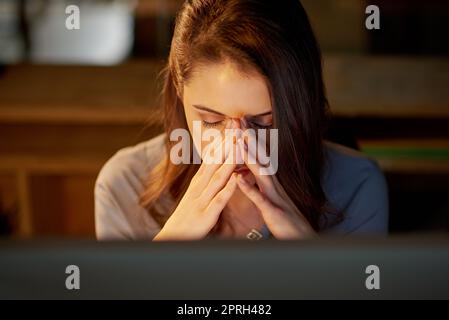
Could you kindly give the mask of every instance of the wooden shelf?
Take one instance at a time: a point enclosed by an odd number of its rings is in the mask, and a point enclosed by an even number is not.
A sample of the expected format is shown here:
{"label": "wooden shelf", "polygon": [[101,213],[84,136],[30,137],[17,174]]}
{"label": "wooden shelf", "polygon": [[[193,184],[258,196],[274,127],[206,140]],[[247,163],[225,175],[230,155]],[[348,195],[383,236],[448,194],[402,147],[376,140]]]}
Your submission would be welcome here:
{"label": "wooden shelf", "polygon": [[444,118],[449,119],[449,59],[433,57],[427,58],[376,56],[325,56],[324,63],[324,76],[330,104],[332,112],[337,116],[346,117],[409,118]]}
{"label": "wooden shelf", "polygon": [[114,67],[80,66],[19,65],[6,67],[5,71],[0,75],[0,122],[9,123],[81,123],[85,124],[94,123],[100,124],[109,123],[119,124],[136,123],[144,123],[156,106],[157,98],[159,93],[157,76],[163,64],[152,61],[134,61],[126,64]]}
{"label": "wooden shelf", "polygon": [[390,173],[435,174],[449,174],[449,138],[429,139],[393,139],[371,140],[364,140],[358,141],[362,151],[368,155],[376,159],[379,164],[384,171]]}

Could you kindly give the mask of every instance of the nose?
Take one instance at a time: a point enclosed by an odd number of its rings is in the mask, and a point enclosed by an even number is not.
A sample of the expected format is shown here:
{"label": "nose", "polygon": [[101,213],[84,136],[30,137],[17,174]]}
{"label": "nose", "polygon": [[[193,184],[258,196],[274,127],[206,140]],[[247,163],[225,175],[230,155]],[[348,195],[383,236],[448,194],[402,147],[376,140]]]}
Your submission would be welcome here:
{"label": "nose", "polygon": [[248,128],[247,123],[244,117],[240,118],[231,118],[231,124],[230,128],[233,129],[239,129],[244,130]]}
{"label": "nose", "polygon": [[229,119],[231,120],[230,128],[233,129],[240,129],[241,127],[240,120],[237,118],[233,118]]}

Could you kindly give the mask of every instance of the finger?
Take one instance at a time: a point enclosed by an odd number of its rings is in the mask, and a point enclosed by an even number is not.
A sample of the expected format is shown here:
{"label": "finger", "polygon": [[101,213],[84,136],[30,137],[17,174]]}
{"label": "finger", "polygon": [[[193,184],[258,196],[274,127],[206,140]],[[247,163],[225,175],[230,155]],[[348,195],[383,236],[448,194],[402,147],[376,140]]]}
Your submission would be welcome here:
{"label": "finger", "polygon": [[[227,158],[219,169],[214,173],[207,186],[204,190],[201,196],[202,200],[206,203],[209,203],[214,196],[222,189],[224,188],[231,176],[236,166],[236,162],[230,158],[234,158],[234,152],[230,152]],[[235,158],[239,157],[235,154]],[[238,153],[241,151],[237,151]]]}
{"label": "finger", "polygon": [[[259,166],[259,175],[269,175],[274,176],[276,172],[274,166],[273,168],[274,162],[277,157],[272,157],[271,151],[275,151],[276,153],[278,149],[273,147],[273,150],[271,148],[267,142],[266,137],[265,130],[259,130],[257,131],[263,131],[256,135],[253,130],[247,130],[242,140],[244,145],[249,152],[250,159],[254,162],[256,162],[256,154],[257,156],[257,163]],[[267,155],[267,150],[270,150],[268,157]],[[251,159],[252,157],[255,159]]]}
{"label": "finger", "polygon": [[242,175],[239,175],[237,181],[239,187],[242,191],[256,206],[261,212],[266,222],[268,217],[269,220],[274,213],[279,213],[280,209],[273,204],[267,197],[263,195],[257,187],[253,185],[251,185],[244,179]]}
{"label": "finger", "polygon": [[233,173],[227,183],[225,187],[219,192],[216,195],[209,204],[206,211],[207,212],[212,215],[216,215],[216,219],[218,220],[219,214],[224,208],[235,191],[237,187],[237,174]]}
{"label": "finger", "polygon": [[243,139],[239,139],[237,143],[242,154],[242,158],[246,165],[253,174],[256,180],[259,187],[263,193],[268,195],[273,201],[279,201],[280,197],[277,192],[273,182],[272,176],[266,175],[260,175],[260,171],[262,167],[257,161],[252,149],[253,148],[248,148]]}
{"label": "finger", "polygon": [[229,139],[225,134],[224,139],[221,135],[219,136],[214,136],[213,142],[208,144],[204,149],[202,153],[202,159],[203,163],[206,162],[206,164],[217,163],[221,163],[226,157],[228,152],[229,146]]}
{"label": "finger", "polygon": [[[236,142],[234,139],[234,132],[230,130],[225,133],[225,138],[219,146],[224,152],[217,153],[217,157],[221,157],[216,161],[220,163],[204,164],[203,169],[200,168],[198,175],[204,175],[204,177],[199,177],[198,180],[200,180],[199,185],[200,193],[196,196],[200,196],[203,191],[208,191],[206,195],[208,203],[212,197],[225,185],[235,167],[235,156]],[[215,144],[212,148],[216,148]]]}
{"label": "finger", "polygon": [[315,233],[304,217],[298,215],[296,219],[291,219],[288,214],[286,214],[284,210],[277,207],[254,186],[252,186],[246,182],[242,176],[239,176],[237,180],[239,187],[242,191],[257,207],[260,211],[263,218],[271,233],[278,239],[290,240],[291,239],[297,239],[315,235]]}
{"label": "finger", "polygon": [[[194,192],[198,197],[203,191],[209,183],[211,179],[214,174],[222,165],[224,161],[223,158],[218,158],[218,161],[213,161],[209,158],[207,161],[203,161],[200,167],[192,179],[192,183],[194,183]],[[222,152],[220,156],[219,152],[214,155],[223,157],[227,152],[226,148],[228,148],[224,139],[220,141],[214,141],[205,148],[208,148],[208,152],[213,149],[217,150],[218,148],[225,149],[225,152]]]}
{"label": "finger", "polygon": [[[216,139],[211,143],[207,145],[202,153],[202,164],[198,171],[202,172],[212,164],[220,164],[224,162],[227,157],[229,153],[231,148],[234,145],[233,134],[229,133],[225,133],[225,137],[223,140],[221,137]],[[220,166],[214,166],[217,168]],[[213,150],[213,155],[211,154]]]}

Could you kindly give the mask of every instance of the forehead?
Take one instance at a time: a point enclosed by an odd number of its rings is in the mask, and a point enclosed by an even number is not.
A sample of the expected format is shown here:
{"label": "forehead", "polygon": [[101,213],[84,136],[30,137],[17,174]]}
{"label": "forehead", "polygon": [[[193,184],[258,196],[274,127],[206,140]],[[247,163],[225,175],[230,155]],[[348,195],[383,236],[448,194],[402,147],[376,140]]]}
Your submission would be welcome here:
{"label": "forehead", "polygon": [[222,63],[220,64],[207,64],[197,68],[192,74],[188,82],[184,84],[183,97],[185,105],[189,106],[193,104],[202,105],[231,117],[241,117],[245,115],[260,114],[271,110],[271,103],[269,90],[265,80],[261,75],[255,72],[249,73],[242,73],[234,64],[228,63]]}

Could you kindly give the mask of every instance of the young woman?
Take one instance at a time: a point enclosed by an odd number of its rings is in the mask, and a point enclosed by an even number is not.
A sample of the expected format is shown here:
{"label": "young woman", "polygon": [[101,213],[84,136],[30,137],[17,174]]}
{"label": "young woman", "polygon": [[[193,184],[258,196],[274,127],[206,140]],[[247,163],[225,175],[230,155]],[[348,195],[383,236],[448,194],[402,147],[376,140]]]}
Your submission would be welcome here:
{"label": "young woman", "polygon": [[[95,212],[97,238],[104,239],[197,240],[210,237],[229,238],[250,238],[301,239],[327,233],[336,234],[387,233],[388,203],[385,179],[375,163],[357,152],[322,140],[326,123],[327,103],[322,77],[321,54],[306,14],[299,0],[191,0],[185,2],[177,17],[168,63],[165,70],[163,97],[165,120],[165,133],[151,140],[121,150],[108,161],[99,174],[95,188]],[[250,163],[246,139],[232,141],[244,163],[174,163],[170,157],[170,152],[177,142],[169,138],[175,129],[185,129],[192,134],[194,121],[200,121],[203,129],[213,128],[223,133],[226,128],[242,129],[278,129],[278,166],[275,175],[260,175],[261,163]],[[204,143],[201,147],[217,148],[223,145]],[[200,145],[192,143],[196,152]]]}

